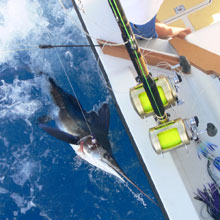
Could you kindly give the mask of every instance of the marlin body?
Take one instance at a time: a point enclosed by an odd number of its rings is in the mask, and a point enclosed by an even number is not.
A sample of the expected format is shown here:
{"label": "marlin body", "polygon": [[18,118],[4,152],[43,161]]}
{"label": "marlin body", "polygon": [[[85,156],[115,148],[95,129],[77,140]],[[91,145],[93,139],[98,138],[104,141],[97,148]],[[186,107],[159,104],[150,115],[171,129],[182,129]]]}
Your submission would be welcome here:
{"label": "marlin body", "polygon": [[[75,97],[66,93],[63,89],[56,85],[53,79],[49,77],[51,95],[55,103],[59,108],[59,119],[62,126],[67,133],[77,138],[75,143],[70,143],[71,147],[74,149],[75,153],[88,162],[93,165],[111,174],[116,176],[121,179],[120,175],[113,169],[119,169],[115,161],[112,156],[112,152],[110,144],[108,138],[109,120],[110,116],[109,109],[107,103],[105,103],[99,108],[97,114],[95,111],[87,112],[83,110],[80,104]],[[105,159],[108,158],[108,160]]]}
{"label": "marlin body", "polygon": [[87,112],[83,110],[80,104],[75,97],[67,93],[55,83],[53,79],[49,77],[51,95],[55,103],[59,109],[59,119],[64,131],[58,130],[60,129],[50,127],[44,124],[40,123],[40,127],[48,133],[53,136],[57,138],[70,144],[73,149],[74,149],[75,153],[88,162],[104,171],[113,175],[117,177],[122,181],[126,180],[134,186],[145,196],[149,199],[155,204],[157,203],[153,200],[147,195],[131,180],[127,177],[117,164],[113,156],[111,146],[108,138],[109,124],[110,114],[107,102],[105,103],[99,108],[97,112],[93,111]]}

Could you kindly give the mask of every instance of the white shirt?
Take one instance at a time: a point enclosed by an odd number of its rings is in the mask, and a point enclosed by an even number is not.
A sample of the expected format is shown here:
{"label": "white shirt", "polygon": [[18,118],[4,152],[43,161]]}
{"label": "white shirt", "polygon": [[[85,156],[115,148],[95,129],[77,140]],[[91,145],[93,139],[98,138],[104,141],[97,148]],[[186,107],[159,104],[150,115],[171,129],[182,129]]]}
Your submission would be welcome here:
{"label": "white shirt", "polygon": [[163,0],[120,0],[122,6],[124,10],[126,16],[129,21],[133,23],[138,25],[142,25],[146,23],[152,19],[157,13],[160,7],[163,2]]}

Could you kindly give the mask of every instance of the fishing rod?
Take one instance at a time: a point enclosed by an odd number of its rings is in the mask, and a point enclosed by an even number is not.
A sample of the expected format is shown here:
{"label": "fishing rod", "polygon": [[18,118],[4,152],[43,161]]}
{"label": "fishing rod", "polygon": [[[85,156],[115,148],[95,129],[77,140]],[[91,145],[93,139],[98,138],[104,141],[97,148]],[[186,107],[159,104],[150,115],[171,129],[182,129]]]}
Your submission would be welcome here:
{"label": "fishing rod", "polygon": [[77,47],[75,48],[79,47],[77,48],[84,47],[102,47],[104,46],[99,44],[97,45],[88,45],[90,44],[86,45],[88,44],[84,45],[52,45],[46,44],[42,44],[38,46],[40,49],[45,49],[60,48]]}
{"label": "fishing rod", "polygon": [[109,4],[118,24],[119,28],[120,28],[123,40],[123,41],[127,43],[125,44],[130,57],[139,77],[143,83],[143,86],[146,93],[152,106],[152,108],[157,118],[160,123],[164,123],[168,120],[167,115],[161,99],[155,82],[150,75],[143,57],[139,48],[134,34],[132,30],[129,22],[126,17],[122,7],[119,0],[108,0]]}

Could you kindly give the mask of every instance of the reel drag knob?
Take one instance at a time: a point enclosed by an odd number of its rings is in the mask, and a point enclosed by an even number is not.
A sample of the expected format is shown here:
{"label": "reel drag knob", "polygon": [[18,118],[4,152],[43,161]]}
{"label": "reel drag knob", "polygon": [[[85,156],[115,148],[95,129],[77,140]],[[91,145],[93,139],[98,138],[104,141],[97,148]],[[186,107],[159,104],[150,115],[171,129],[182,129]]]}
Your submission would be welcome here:
{"label": "reel drag knob", "polygon": [[206,130],[208,135],[211,137],[213,137],[217,134],[218,130],[217,129],[213,123],[208,123],[207,126]]}
{"label": "reel drag knob", "polygon": [[191,69],[191,66],[189,62],[185,56],[179,56],[179,63],[182,69],[182,72],[185,73],[189,73]]}

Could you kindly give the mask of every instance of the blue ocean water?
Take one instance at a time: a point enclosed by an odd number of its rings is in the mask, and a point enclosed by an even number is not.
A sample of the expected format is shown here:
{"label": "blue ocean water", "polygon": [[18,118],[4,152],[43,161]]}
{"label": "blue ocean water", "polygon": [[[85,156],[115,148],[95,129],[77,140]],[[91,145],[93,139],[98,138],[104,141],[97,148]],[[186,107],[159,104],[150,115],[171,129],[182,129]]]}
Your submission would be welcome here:
{"label": "blue ocean water", "polygon": [[96,108],[103,102],[108,101],[111,112],[109,138],[112,145],[114,155],[118,163],[127,175],[150,196],[154,198],[153,193],[118,115],[112,99],[94,56],[90,48],[63,48],[40,50],[38,44],[89,44],[79,27],[79,22],[70,1],[65,1],[66,12],[57,1],[53,0],[46,2],[42,0],[1,0],[0,5],[0,137],[0,220],[43,220],[47,219],[58,220],[80,219],[84,220],[107,219],[122,219],[131,220],[154,219],[158,220],[163,218],[161,210],[144,197],[132,186],[122,183],[118,179],[103,172],[85,162],[76,155],[69,145],[47,135],[37,126],[37,118],[44,115],[57,115],[57,110],[51,99],[49,92],[48,76],[54,78],[58,85],[71,94],[74,94],[67,79],[68,75],[75,93],[84,109],[89,110]]}

